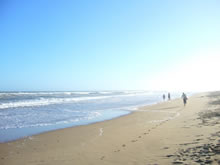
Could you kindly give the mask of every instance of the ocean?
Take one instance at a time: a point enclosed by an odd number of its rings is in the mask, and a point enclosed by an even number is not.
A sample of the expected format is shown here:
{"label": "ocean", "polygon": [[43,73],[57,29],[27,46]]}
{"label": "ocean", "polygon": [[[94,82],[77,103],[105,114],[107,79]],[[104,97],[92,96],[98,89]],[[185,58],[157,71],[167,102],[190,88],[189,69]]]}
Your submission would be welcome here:
{"label": "ocean", "polygon": [[[0,92],[0,142],[6,142],[33,135],[45,132],[69,127],[89,124],[106,120],[108,120],[128,114],[137,109],[137,107],[146,105],[155,104],[162,101],[162,96],[163,92],[143,91],[69,91],[67,92]],[[178,94],[174,94],[172,98],[181,96]]]}

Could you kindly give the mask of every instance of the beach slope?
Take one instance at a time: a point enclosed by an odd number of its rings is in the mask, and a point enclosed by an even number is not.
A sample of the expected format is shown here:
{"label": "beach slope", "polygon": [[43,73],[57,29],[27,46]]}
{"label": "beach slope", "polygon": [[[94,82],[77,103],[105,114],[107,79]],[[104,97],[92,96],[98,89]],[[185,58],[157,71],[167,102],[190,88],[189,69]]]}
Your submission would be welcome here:
{"label": "beach slope", "polygon": [[220,114],[220,92],[214,92],[212,93],[203,93],[195,95],[189,98],[187,105],[184,107],[181,99],[178,99],[140,108],[136,111],[126,116],[111,120],[84,126],[73,127],[41,134],[11,142],[0,144],[0,165],[16,165],[20,164],[25,165],[92,165],[125,165],[176,164],[218,164],[220,159],[220,124],[219,120]]}

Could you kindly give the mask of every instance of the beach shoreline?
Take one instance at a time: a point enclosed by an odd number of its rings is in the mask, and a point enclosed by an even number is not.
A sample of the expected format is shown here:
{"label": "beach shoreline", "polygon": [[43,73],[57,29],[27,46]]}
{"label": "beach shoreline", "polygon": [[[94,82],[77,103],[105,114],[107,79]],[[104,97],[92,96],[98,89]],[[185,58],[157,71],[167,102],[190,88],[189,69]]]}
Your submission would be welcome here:
{"label": "beach shoreline", "polygon": [[[0,123],[0,143],[12,141],[29,136],[60,129],[82,125],[86,125],[97,122],[113,119],[130,113],[138,107],[161,102],[161,94],[154,92],[152,93],[148,91],[123,91],[117,92],[113,91],[106,93],[101,91],[93,92],[90,91],[85,93],[67,92],[22,92],[24,93],[16,92],[6,92],[0,93],[2,98],[6,98],[0,101],[1,118]],[[173,93],[173,97],[175,97],[175,93]]]}
{"label": "beach shoreline", "polygon": [[[58,164],[78,164],[82,165],[91,164],[109,165],[114,164],[173,164],[180,164],[203,163],[218,163],[219,155],[218,153],[219,135],[216,131],[219,127],[219,123],[214,122],[208,123],[215,119],[217,112],[210,115],[205,112],[209,109],[217,110],[219,106],[217,101],[210,105],[210,100],[220,99],[220,93],[200,93],[189,98],[188,104],[184,107],[181,99],[177,99],[153,105],[142,107],[130,114],[113,119],[81,126],[72,127],[43,133],[14,141],[0,144],[0,164],[6,165],[21,164]],[[200,153],[195,156],[195,153]],[[208,117],[208,121],[205,120]],[[213,149],[213,152],[209,151]]]}
{"label": "beach shoreline", "polygon": [[[101,121],[96,121],[86,124],[73,125],[69,124],[71,126],[66,126],[56,128],[57,127],[52,126],[50,127],[52,128],[45,131],[39,131],[39,133],[34,133],[30,135],[29,135],[14,139],[1,142],[0,143],[0,144],[14,142],[26,139],[33,138],[31,137],[45,134],[52,132],[55,132],[60,130],[67,129],[82,127],[86,126],[91,125],[97,124],[109,121],[119,119],[137,112],[142,111],[141,109],[149,107],[156,105],[158,105],[162,104],[167,101],[169,101],[170,100],[167,100],[163,101],[159,101],[155,103],[150,103],[143,105],[138,106],[136,107],[132,107],[132,109],[128,110],[124,110],[130,112],[122,115],[107,119],[99,120]],[[179,98],[177,98],[172,99],[175,100]],[[27,128],[30,129],[32,128]],[[53,128],[51,127],[55,127]]]}

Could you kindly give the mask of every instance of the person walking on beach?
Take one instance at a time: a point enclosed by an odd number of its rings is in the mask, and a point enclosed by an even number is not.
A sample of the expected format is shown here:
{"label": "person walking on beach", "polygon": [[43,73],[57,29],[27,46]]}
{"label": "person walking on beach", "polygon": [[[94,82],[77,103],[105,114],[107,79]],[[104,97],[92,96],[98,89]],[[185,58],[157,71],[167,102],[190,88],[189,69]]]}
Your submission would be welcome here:
{"label": "person walking on beach", "polygon": [[185,106],[187,102],[187,98],[188,99],[185,93],[182,93],[182,97],[184,105]]}
{"label": "person walking on beach", "polygon": [[169,92],[168,94],[168,100],[170,100],[171,99],[170,94]]}
{"label": "person walking on beach", "polygon": [[163,94],[163,99],[165,102],[165,94]]}

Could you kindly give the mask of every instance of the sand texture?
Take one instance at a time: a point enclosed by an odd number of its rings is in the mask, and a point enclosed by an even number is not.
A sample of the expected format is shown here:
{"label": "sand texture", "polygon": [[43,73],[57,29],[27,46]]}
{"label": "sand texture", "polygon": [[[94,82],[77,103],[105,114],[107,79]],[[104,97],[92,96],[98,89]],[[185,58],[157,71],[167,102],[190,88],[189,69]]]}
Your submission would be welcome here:
{"label": "sand texture", "polygon": [[181,99],[169,101],[150,106],[143,107],[129,115],[115,119],[85,126],[73,127],[41,134],[12,142],[4,143],[0,144],[0,164],[3,165],[149,165],[158,164],[162,165],[167,164],[220,164],[220,92],[213,92],[211,93],[203,93],[190,97],[186,106],[184,107]]}

